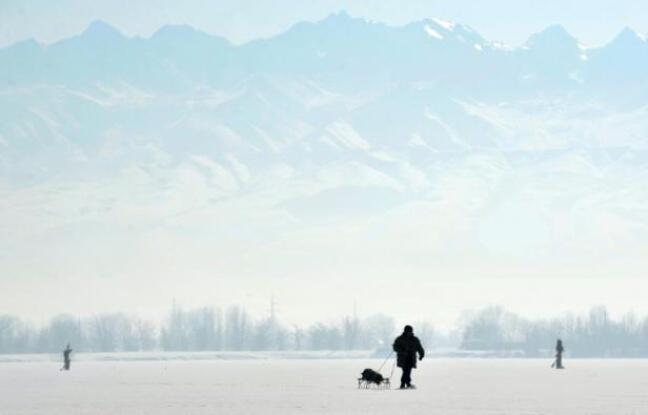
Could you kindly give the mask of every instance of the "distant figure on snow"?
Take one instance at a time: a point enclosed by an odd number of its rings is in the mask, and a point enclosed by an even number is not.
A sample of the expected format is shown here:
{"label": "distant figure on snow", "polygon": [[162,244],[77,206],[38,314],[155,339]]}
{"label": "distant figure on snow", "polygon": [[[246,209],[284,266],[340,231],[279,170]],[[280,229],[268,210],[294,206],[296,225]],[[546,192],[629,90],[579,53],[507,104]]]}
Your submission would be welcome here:
{"label": "distant figure on snow", "polygon": [[564,369],[563,365],[562,364],[562,354],[564,350],[563,344],[561,339],[558,339],[556,345],[555,349],[556,351],[555,360],[552,366],[556,368],[557,369]]}
{"label": "distant figure on snow", "polygon": [[414,335],[412,326],[406,325],[402,334],[396,338],[393,344],[393,349],[397,354],[397,364],[402,370],[402,374],[400,388],[403,389],[409,388],[414,390],[415,386],[411,382],[411,373],[412,369],[417,367],[417,352],[418,354],[418,360],[422,360],[425,353],[419,339]]}
{"label": "distant figure on snow", "polygon": [[72,351],[71,347],[70,349],[70,344],[67,344],[67,345],[64,351],[63,350],[64,366],[60,369],[68,371],[70,370],[71,360],[70,355]]}

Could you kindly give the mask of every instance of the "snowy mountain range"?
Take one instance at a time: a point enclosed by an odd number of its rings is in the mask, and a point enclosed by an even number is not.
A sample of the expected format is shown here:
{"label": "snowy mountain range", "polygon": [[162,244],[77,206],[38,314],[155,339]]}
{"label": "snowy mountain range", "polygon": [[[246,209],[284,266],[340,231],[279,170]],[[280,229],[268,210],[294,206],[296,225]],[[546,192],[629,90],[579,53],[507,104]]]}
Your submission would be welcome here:
{"label": "snowy mountain range", "polygon": [[[299,23],[282,35],[237,46],[186,26],[165,26],[149,38],[127,38],[105,22],[95,21],[81,35],[47,46],[29,40],[0,50],[0,86],[2,90],[0,134],[3,146],[2,169],[3,175],[34,174],[29,158],[42,169],[66,167],[99,154],[100,146],[115,145],[115,134],[126,137],[124,145],[134,145],[137,135],[149,135],[142,139],[174,157],[183,152],[220,156],[226,152],[267,161],[266,155],[312,153],[314,158],[336,158],[341,149],[371,153],[415,149],[413,153],[475,149],[517,150],[530,147],[561,148],[575,144],[582,146],[641,144],[639,113],[648,99],[648,43],[644,37],[626,28],[606,46],[588,50],[558,25],[530,37],[524,46],[514,49],[484,39],[470,27],[437,19],[426,20],[395,28],[338,13],[316,23]],[[526,131],[525,126],[503,126],[501,118],[553,111],[558,104],[568,125],[623,110],[633,127],[632,136],[584,133],[580,125],[574,136],[558,138],[552,131]],[[538,142],[538,134],[548,136]]]}
{"label": "snowy mountain range", "polygon": [[[648,191],[648,46],[647,38],[627,28],[603,48],[587,48],[560,26],[551,26],[516,49],[485,39],[470,27],[434,18],[394,27],[338,13],[316,23],[299,23],[280,35],[239,45],[185,26],[165,26],[149,38],[127,37],[105,22],[95,21],[82,34],[47,46],[28,40],[0,50],[0,232],[0,257],[9,272],[20,277],[40,273],[79,278],[100,271],[108,276],[177,271],[192,263],[198,276],[215,267],[228,275],[296,274],[315,268],[336,274],[341,268],[358,270],[380,258],[380,273],[406,268],[418,275],[437,265],[507,258],[553,257],[575,262],[601,254],[619,260],[611,244],[638,261],[645,257]],[[179,256],[171,263],[159,264],[153,246],[161,243]],[[39,263],[25,266],[24,258],[37,246],[49,246]],[[134,258],[149,258],[150,269],[139,270]],[[89,257],[85,265],[67,266],[76,258]]]}

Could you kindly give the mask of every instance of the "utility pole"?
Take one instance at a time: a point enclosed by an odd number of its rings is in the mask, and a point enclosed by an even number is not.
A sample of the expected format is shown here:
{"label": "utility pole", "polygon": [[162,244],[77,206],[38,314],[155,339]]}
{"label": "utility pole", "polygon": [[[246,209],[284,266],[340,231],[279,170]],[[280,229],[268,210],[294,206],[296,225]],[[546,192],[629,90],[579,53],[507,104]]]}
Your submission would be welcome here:
{"label": "utility pole", "polygon": [[357,301],[354,300],[353,307],[353,315],[354,321],[357,321],[358,319],[357,305]]}
{"label": "utility pole", "polygon": [[275,295],[271,296],[270,305],[270,318],[272,322],[275,322],[276,320],[277,315],[276,304],[274,296]]}

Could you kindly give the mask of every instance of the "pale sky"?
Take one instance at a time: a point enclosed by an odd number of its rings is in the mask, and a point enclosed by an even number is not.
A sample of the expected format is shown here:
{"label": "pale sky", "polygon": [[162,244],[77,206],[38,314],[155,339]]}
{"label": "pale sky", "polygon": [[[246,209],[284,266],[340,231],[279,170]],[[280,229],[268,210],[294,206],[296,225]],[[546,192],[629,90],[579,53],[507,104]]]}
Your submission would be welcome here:
{"label": "pale sky", "polygon": [[297,1],[255,0],[210,1],[206,0],[160,0],[156,1],[102,0],[90,1],[76,0],[41,1],[35,0],[0,0],[0,47],[32,37],[47,43],[79,33],[94,19],[105,20],[127,34],[148,36],[161,26],[171,23],[190,25],[210,33],[223,36],[236,43],[273,35],[286,29],[296,22],[305,20],[316,21],[336,11],[345,10],[352,15],[393,24],[401,24],[430,17],[445,18],[472,26],[489,40],[502,41],[514,46],[523,43],[529,35],[557,23],[564,25],[574,36],[589,46],[596,46],[607,42],[624,27],[628,26],[642,33],[648,32],[648,7],[645,2],[630,0],[495,0],[488,1],[472,0],[319,0]]}

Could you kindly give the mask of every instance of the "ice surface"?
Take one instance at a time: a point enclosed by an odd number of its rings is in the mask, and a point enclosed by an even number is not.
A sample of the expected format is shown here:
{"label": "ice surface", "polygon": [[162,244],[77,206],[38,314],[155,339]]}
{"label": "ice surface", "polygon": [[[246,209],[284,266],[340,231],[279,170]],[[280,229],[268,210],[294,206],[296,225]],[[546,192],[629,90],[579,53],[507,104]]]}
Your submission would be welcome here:
{"label": "ice surface", "polygon": [[0,414],[49,414],[121,414],[246,414],[439,414],[566,414],[640,414],[648,407],[648,376],[648,360],[568,360],[566,371],[550,370],[548,360],[476,359],[428,359],[413,373],[416,391],[399,391],[357,390],[356,379],[363,367],[379,367],[380,360],[297,360],[108,362],[86,361],[73,363],[71,372],[60,372],[57,362],[0,363]]}

